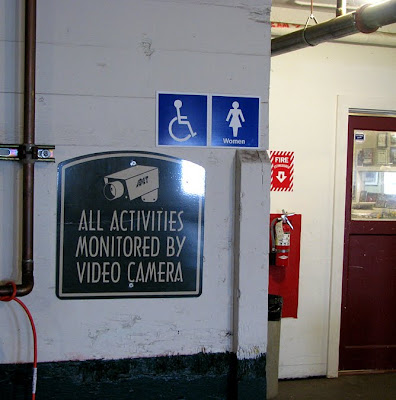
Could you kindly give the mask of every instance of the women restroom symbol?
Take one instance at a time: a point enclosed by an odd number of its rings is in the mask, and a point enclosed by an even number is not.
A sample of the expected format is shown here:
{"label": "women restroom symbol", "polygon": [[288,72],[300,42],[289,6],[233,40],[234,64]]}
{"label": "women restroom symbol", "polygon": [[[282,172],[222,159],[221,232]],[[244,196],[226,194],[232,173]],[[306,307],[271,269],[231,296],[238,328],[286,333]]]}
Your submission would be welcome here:
{"label": "women restroom symbol", "polygon": [[[172,119],[169,123],[168,130],[170,135],[175,141],[182,142],[186,141],[192,137],[196,136],[198,134],[197,133],[193,131],[190,123],[187,116],[182,116],[180,111],[183,104],[181,100],[178,99],[174,101],[174,105],[176,109],[176,112],[177,116]],[[178,125],[186,125],[188,128],[189,133],[185,136],[181,137],[176,136],[173,131],[173,126],[176,120]]]}
{"label": "women restroom symbol", "polygon": [[239,107],[239,103],[235,100],[232,104],[232,108],[230,109],[226,119],[226,123],[227,122],[231,119],[229,126],[233,129],[233,137],[237,137],[238,133],[238,129],[242,126],[241,121],[245,123],[245,120],[242,111]]}

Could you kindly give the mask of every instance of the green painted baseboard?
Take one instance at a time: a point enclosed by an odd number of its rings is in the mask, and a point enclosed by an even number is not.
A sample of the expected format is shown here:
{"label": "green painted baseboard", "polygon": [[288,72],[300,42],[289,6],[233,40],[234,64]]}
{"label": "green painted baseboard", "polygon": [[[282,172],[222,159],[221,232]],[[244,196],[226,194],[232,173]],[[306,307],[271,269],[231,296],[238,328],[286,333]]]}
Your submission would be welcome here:
{"label": "green painted baseboard", "polygon": [[[265,354],[253,360],[237,360],[234,353],[221,353],[211,354],[201,353],[196,355],[114,360],[97,360],[39,363],[36,400],[62,399],[95,400],[127,399],[140,400],[203,400],[207,399],[220,400],[259,400],[266,399]],[[32,367],[28,364],[0,364],[0,400],[31,400],[31,377]]]}

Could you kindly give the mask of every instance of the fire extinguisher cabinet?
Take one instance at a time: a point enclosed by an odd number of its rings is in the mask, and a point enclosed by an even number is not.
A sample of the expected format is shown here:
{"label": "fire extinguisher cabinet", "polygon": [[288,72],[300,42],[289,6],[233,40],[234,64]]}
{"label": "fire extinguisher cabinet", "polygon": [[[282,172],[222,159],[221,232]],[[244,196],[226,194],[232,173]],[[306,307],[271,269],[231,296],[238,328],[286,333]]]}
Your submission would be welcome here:
{"label": "fire extinguisher cabinet", "polygon": [[269,294],[268,297],[268,332],[267,343],[266,366],[267,390],[267,399],[271,399],[277,396],[278,392],[278,382],[279,360],[280,337],[282,308],[283,304],[283,299],[281,296]]}

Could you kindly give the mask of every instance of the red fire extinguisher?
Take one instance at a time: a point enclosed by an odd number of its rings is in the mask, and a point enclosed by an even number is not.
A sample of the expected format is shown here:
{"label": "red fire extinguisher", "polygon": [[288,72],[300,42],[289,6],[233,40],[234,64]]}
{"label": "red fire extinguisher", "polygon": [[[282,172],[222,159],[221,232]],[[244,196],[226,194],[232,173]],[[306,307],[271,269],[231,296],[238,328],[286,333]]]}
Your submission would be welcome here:
{"label": "red fire extinguisher", "polygon": [[283,267],[287,267],[289,263],[290,247],[290,237],[291,231],[294,228],[288,218],[295,213],[288,213],[283,210],[281,217],[275,218],[271,221],[271,238],[272,246],[271,250],[273,262],[269,264],[272,264]]}

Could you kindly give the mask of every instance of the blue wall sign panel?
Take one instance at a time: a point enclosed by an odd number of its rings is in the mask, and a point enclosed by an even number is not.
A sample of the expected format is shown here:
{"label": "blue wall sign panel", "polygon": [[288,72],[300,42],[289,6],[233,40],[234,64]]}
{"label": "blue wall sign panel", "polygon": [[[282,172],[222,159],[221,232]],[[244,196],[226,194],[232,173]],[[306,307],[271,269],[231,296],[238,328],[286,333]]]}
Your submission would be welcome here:
{"label": "blue wall sign panel", "polygon": [[164,93],[159,93],[157,99],[157,144],[161,146],[193,146],[207,146],[207,96],[203,95]]}
{"label": "blue wall sign panel", "polygon": [[62,299],[137,297],[175,297],[200,296],[202,288],[202,278],[205,182],[205,171],[203,167],[188,161],[164,155],[152,153],[125,151],[92,154],[64,161],[58,165],[57,265],[57,296]]}
{"label": "blue wall sign panel", "polygon": [[259,147],[259,111],[260,103],[259,98],[247,97],[217,96],[212,96],[212,119],[211,142],[211,146],[232,147]]}
{"label": "blue wall sign panel", "polygon": [[260,97],[252,97],[224,95],[173,93],[157,92],[157,146],[188,147],[222,147],[255,148],[259,147],[260,105]]}

